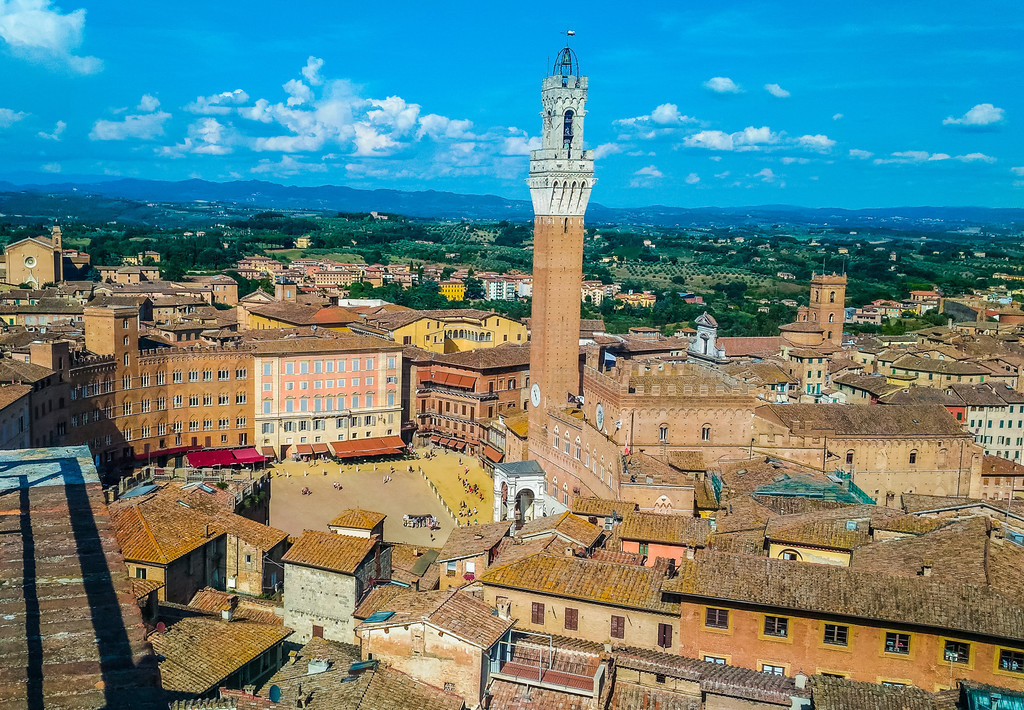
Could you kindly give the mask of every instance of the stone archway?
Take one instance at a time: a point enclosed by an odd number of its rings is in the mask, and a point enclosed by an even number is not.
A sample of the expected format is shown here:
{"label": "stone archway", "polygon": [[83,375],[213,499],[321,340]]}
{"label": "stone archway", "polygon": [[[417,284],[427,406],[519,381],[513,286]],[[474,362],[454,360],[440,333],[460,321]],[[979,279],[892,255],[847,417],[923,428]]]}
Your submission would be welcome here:
{"label": "stone archway", "polygon": [[533,509],[535,497],[534,492],[528,488],[520,489],[516,494],[515,505],[515,518],[518,524],[522,523],[533,518]]}

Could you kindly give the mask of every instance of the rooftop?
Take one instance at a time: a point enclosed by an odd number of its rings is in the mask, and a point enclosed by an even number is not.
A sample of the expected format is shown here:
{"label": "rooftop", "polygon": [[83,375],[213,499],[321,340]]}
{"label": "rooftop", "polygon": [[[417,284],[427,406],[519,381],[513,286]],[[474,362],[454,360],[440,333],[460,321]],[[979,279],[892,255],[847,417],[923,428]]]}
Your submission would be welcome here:
{"label": "rooftop", "polygon": [[216,688],[225,679],[290,635],[292,630],[280,625],[260,624],[242,620],[227,621],[206,617],[185,617],[174,623],[162,633],[154,633],[148,638],[154,650],[161,658],[159,665],[163,690],[192,695],[203,694]]}
{"label": "rooftop", "polygon": [[589,548],[595,545],[604,533],[603,529],[578,516],[567,511],[562,514],[537,518],[525,524],[517,533],[517,537],[523,539],[550,534],[569,540],[584,548]]}
{"label": "rooftop", "polygon": [[437,562],[443,562],[475,556],[487,552],[498,544],[501,540],[509,534],[513,521],[507,520],[477,525],[469,525],[457,527],[452,531],[437,557]]}
{"label": "rooftop", "polygon": [[502,565],[492,567],[477,578],[484,584],[530,591],[557,596],[581,599],[597,603],[679,616],[679,604],[662,601],[661,590],[666,578],[660,571],[650,568],[539,553]]}
{"label": "rooftop", "polygon": [[365,530],[371,530],[384,521],[386,517],[386,514],[368,510],[354,508],[343,511],[328,523],[329,526],[344,527]]}
{"label": "rooftop", "polygon": [[665,591],[687,596],[753,604],[768,608],[807,611],[905,625],[913,625],[1019,641],[1024,640],[1024,609],[989,587],[924,576],[912,577],[885,575],[835,566],[710,552],[698,560],[682,560],[676,577],[663,583]]}
{"label": "rooftop", "polygon": [[354,574],[360,565],[374,549],[378,541],[376,536],[365,538],[306,530],[283,557],[283,562],[348,574]]}
{"label": "rooftop", "polygon": [[0,537],[0,563],[2,567],[4,620],[0,625],[0,695],[10,707],[65,707],[154,708],[159,683],[155,658],[145,639],[145,628],[104,503],[99,480],[87,446],[0,451],[0,494],[4,495],[0,519],[5,534]]}
{"label": "rooftop", "polygon": [[831,430],[834,436],[897,436],[906,437],[940,435],[955,437],[965,435],[960,424],[942,405],[913,405],[880,407],[852,406],[837,404],[796,404],[776,405],[771,404],[758,407],[755,411],[757,416],[775,421],[792,430],[804,427],[814,430]]}
{"label": "rooftop", "polygon": [[357,633],[361,630],[369,628],[383,628],[418,622],[423,622],[486,650],[500,640],[513,625],[514,621],[494,616],[490,606],[470,594],[456,590],[448,590],[399,595],[378,606],[377,612],[392,613],[388,618],[377,622],[364,621],[357,629]]}
{"label": "rooftop", "polygon": [[711,528],[708,520],[701,518],[695,518],[691,515],[666,515],[651,513],[633,512],[624,514],[623,521],[617,529],[617,534],[621,539],[691,547],[706,547],[711,534]]}

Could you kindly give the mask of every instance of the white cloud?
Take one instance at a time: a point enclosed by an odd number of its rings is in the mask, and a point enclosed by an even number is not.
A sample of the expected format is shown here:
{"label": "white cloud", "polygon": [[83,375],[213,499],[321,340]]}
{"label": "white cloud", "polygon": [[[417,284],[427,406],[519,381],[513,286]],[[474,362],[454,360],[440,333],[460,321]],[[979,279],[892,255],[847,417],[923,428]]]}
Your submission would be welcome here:
{"label": "white cloud", "polygon": [[594,150],[594,159],[600,159],[610,155],[622,152],[622,148],[618,145],[614,143],[605,143],[597,146]]}
{"label": "white cloud", "polygon": [[0,128],[6,128],[23,119],[30,114],[25,112],[15,111],[11,109],[4,108],[0,108]]}
{"label": "white cloud", "polygon": [[44,172],[53,173],[60,173],[62,169],[61,163],[51,162],[52,163],[47,163],[40,166]]}
{"label": "white cloud", "polygon": [[102,70],[102,61],[94,57],[75,55],[72,50],[76,49],[82,42],[86,11],[79,9],[65,15],[57,8],[51,8],[50,0],[0,0],[0,38],[17,54],[28,60],[53,66],[66,67],[77,73],[90,74]]}
{"label": "white cloud", "polygon": [[741,87],[734,82],[731,78],[725,77],[714,77],[703,83],[703,86],[715,93],[722,94],[736,94],[742,91]]}
{"label": "white cloud", "polygon": [[832,120],[835,121],[841,120],[844,116],[844,114],[840,113],[836,113],[832,115]]}
{"label": "white cloud", "polygon": [[677,105],[670,103],[666,103],[658,106],[651,112],[650,118],[654,123],[662,125],[677,124],[690,122],[694,122],[696,119],[680,113]]}
{"label": "white cloud", "polygon": [[387,155],[400,145],[389,135],[377,132],[374,127],[366,123],[358,123],[354,125],[355,135],[353,141],[355,149],[353,154],[359,156]]}
{"label": "white cloud", "polygon": [[730,171],[725,171],[720,173],[716,173],[714,176],[715,178],[722,179],[729,176],[731,174]]}
{"label": "white cloud", "polygon": [[996,158],[979,152],[975,152],[964,155],[957,156],[956,160],[963,162],[978,162],[993,163],[997,161]]}
{"label": "white cloud", "polygon": [[683,142],[683,146],[713,150],[723,151],[740,150],[757,150],[758,146],[777,143],[779,139],[779,135],[771,131],[770,127],[764,126],[757,128],[750,126],[741,131],[730,134],[716,130],[709,130],[701,131],[685,138]]}
{"label": "white cloud", "polygon": [[68,124],[63,121],[57,121],[52,133],[47,133],[44,131],[40,131],[36,134],[41,138],[57,141],[59,141]]}
{"label": "white cloud", "polygon": [[849,157],[857,159],[867,159],[872,157],[874,153],[869,151],[858,149],[849,149]]}
{"label": "white cloud", "polygon": [[770,183],[774,182],[777,178],[772,169],[768,168],[764,168],[751,176],[756,178],[760,178],[763,182]]}
{"label": "white cloud", "polygon": [[874,164],[911,164],[929,162],[940,162],[953,159],[962,162],[968,163],[975,162],[994,163],[997,159],[982,153],[971,153],[954,157],[946,153],[937,153],[931,154],[925,151],[902,151],[893,153],[887,158],[878,158],[874,159]]}
{"label": "white cloud", "polygon": [[155,97],[149,94],[144,94],[141,99],[139,105],[137,106],[137,110],[148,113],[154,112],[160,105],[160,101]]}
{"label": "white cloud", "polygon": [[981,127],[993,125],[1003,122],[1005,118],[1005,113],[1004,109],[995,107],[992,103],[984,103],[976,105],[959,118],[950,116],[943,120],[943,125],[954,125],[968,127]]}
{"label": "white cloud", "polygon": [[505,155],[520,155],[525,156],[530,154],[530,151],[539,149],[542,145],[542,139],[539,137],[529,137],[524,130],[520,134],[505,138],[499,150],[500,154]]}
{"label": "white cloud", "polygon": [[261,159],[258,164],[251,169],[251,173],[264,174],[272,174],[282,176],[294,175],[303,172],[325,172],[328,167],[322,164],[300,162],[290,155],[283,155],[280,160],[275,162],[268,159]]}
{"label": "white cloud", "polygon": [[310,87],[305,84],[301,81],[296,79],[291,79],[282,86],[289,95],[287,102],[287,106],[294,106],[301,105],[310,101],[313,99],[313,93]]}
{"label": "white cloud", "polygon": [[308,56],[307,64],[301,69],[301,72],[311,86],[320,86],[324,80],[320,77],[319,72],[324,63],[323,59],[312,56]]}
{"label": "white cloud", "polygon": [[813,150],[825,152],[828,151],[835,145],[836,141],[828,138],[827,136],[820,134],[814,135],[804,135],[796,139],[799,146]]}
{"label": "white cloud", "polygon": [[171,114],[161,111],[156,113],[129,115],[120,121],[98,120],[89,135],[91,140],[122,140],[133,138],[146,140],[155,138],[164,134],[164,123],[171,118]]}
{"label": "white cloud", "polygon": [[650,165],[639,169],[633,173],[633,177],[630,182],[630,187],[646,187],[650,186],[657,180],[665,176],[655,165]]}
{"label": "white cloud", "polygon": [[205,97],[201,96],[191,103],[185,106],[186,111],[198,114],[229,114],[234,107],[249,102],[249,96],[242,88]]}
{"label": "white cloud", "polygon": [[692,185],[700,182],[700,178],[698,174],[694,173],[690,173],[685,179],[686,184]]}
{"label": "white cloud", "polygon": [[376,108],[367,112],[367,117],[370,123],[379,126],[388,126],[392,128],[392,133],[399,136],[404,135],[417,124],[421,107],[417,104],[408,104],[399,96],[390,96],[383,100],[369,100],[370,105]]}
{"label": "white cloud", "polygon": [[428,114],[421,117],[416,135],[417,140],[421,139],[426,136],[436,140],[441,138],[460,139],[467,137],[472,126],[472,121],[467,119],[459,120],[454,120],[438,114]]}
{"label": "white cloud", "polygon": [[807,158],[797,157],[790,157],[789,156],[781,158],[781,162],[786,165],[791,164],[807,164],[811,161]]}
{"label": "white cloud", "polygon": [[164,147],[158,150],[159,154],[171,157],[181,157],[187,153],[211,155],[224,155],[232,152],[231,143],[235,142],[235,136],[230,127],[220,123],[215,117],[201,119],[193,123],[189,127],[187,136],[182,143],[169,147]]}
{"label": "white cloud", "polygon": [[791,95],[790,92],[784,89],[778,83],[772,83],[768,84],[765,84],[764,88],[773,96],[777,98],[787,98]]}
{"label": "white cloud", "polygon": [[1011,168],[1011,172],[1016,175],[1019,176],[1024,177],[1024,166],[1020,167],[1015,167]]}

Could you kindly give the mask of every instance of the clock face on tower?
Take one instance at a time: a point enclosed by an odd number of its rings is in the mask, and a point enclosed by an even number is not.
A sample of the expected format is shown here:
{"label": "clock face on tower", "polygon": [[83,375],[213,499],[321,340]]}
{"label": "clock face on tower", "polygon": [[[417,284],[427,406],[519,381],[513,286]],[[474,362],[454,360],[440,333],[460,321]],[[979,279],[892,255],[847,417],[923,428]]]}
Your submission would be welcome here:
{"label": "clock face on tower", "polygon": [[531,403],[534,408],[539,408],[541,401],[541,395],[540,388],[538,384],[534,383],[531,388]]}
{"label": "clock face on tower", "polygon": [[598,430],[603,430],[604,426],[605,415],[604,408],[602,403],[598,403],[596,407],[596,423]]}

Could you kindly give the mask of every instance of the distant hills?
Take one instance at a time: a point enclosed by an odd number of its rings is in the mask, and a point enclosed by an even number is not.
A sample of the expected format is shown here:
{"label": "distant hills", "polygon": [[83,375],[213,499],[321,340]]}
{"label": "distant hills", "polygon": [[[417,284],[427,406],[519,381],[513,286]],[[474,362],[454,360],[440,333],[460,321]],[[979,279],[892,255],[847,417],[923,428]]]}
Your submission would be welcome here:
{"label": "distant hills", "polygon": [[[0,181],[0,212],[58,217],[72,214],[84,218],[78,211],[89,202],[105,216],[119,221],[158,222],[173,221],[173,204],[198,208],[208,221],[212,211],[226,216],[235,212],[259,209],[365,212],[373,210],[429,219],[526,220],[533,216],[529,200],[513,200],[494,195],[476,195],[439,191],[366,190],[332,185],[311,187],[289,186],[263,181],[214,182],[195,179],[178,182],[134,179],[103,180],[86,176],[54,184]],[[734,225],[775,223],[812,226],[893,228],[902,230],[941,231],[971,226],[1024,227],[1024,209],[968,207],[911,207],[850,210],[837,208],[809,208],[787,205],[722,208],[683,208],[657,205],[631,208],[611,208],[592,201],[587,213],[588,222],[660,226]],[[194,222],[198,214],[179,215],[183,222]]]}

